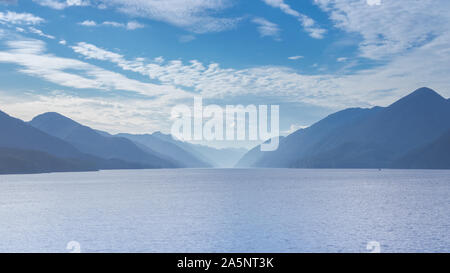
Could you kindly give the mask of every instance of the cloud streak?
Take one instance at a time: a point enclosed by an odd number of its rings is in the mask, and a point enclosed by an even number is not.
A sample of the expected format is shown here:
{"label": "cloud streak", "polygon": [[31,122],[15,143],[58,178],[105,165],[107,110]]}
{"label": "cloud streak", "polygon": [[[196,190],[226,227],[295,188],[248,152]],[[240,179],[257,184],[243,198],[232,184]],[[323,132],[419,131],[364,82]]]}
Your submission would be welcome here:
{"label": "cloud streak", "polygon": [[4,24],[25,25],[36,25],[44,22],[45,20],[44,19],[29,13],[19,13],[8,11],[4,12],[0,12],[0,23]]}
{"label": "cloud streak", "polygon": [[234,28],[240,20],[239,18],[226,18],[217,16],[218,13],[232,6],[232,1],[228,0],[218,0],[214,1],[208,0],[167,0],[163,1],[157,0],[109,0],[107,1],[101,1],[102,7],[115,9],[118,11],[133,17],[139,17],[168,23],[175,26],[183,28],[195,33],[220,32]]}
{"label": "cloud streak", "polygon": [[317,39],[323,39],[326,32],[324,28],[319,27],[315,21],[311,18],[306,15],[299,12],[293,9],[287,4],[282,0],[262,0],[268,5],[272,7],[280,9],[284,13],[294,17],[300,22],[304,29],[311,37]]}
{"label": "cloud streak", "polygon": [[262,38],[263,37],[271,37],[275,40],[280,40],[280,32],[281,30],[278,25],[267,20],[263,18],[253,18],[252,22],[258,25],[258,30]]}
{"label": "cloud streak", "polygon": [[[422,85],[422,81],[435,83],[437,89],[445,90],[445,78],[442,71],[442,67],[449,67],[449,57],[439,53],[435,50],[443,45],[440,41],[432,47],[413,52],[407,56],[402,56],[395,59],[390,64],[345,75],[303,75],[289,68],[268,66],[237,70],[230,68],[221,68],[219,64],[214,63],[207,65],[197,61],[193,60],[186,64],[178,60],[166,61],[162,59],[158,61],[130,60],[120,54],[109,51],[87,43],[79,43],[72,47],[74,51],[89,59],[94,59],[114,63],[123,70],[135,72],[148,77],[152,80],[156,80],[165,85],[170,85],[193,89],[200,95],[206,98],[230,98],[248,95],[270,98],[275,93],[280,100],[303,103],[337,109],[346,107],[384,105],[388,104],[400,96]],[[385,89],[385,86],[390,86],[393,91],[389,92],[378,92]],[[428,62],[419,61],[424,55],[428,55]],[[438,65],[433,69],[428,68],[433,63]]]}
{"label": "cloud streak", "polygon": [[88,6],[91,4],[89,0],[32,0],[35,2],[40,5],[48,7],[54,9],[61,10],[70,7]]}
{"label": "cloud streak", "polygon": [[423,46],[440,36],[444,36],[448,35],[450,28],[450,16],[448,12],[450,9],[450,1],[443,0],[427,1],[413,1],[415,2],[401,0],[393,1],[372,1],[369,3],[380,3],[378,4],[369,5],[367,1],[357,0],[315,0],[315,3],[324,11],[329,14],[330,19],[334,24],[334,26],[347,32],[359,34],[362,40],[359,44],[360,56],[366,58],[378,60],[388,60],[393,56],[407,52]]}
{"label": "cloud streak", "polygon": [[121,23],[113,21],[105,21],[102,23],[98,23],[92,20],[86,20],[84,21],[79,23],[79,25],[87,27],[109,26],[112,27],[123,28],[129,30],[133,30],[140,29],[145,27],[145,25],[140,23],[136,21],[131,21],[127,23]]}
{"label": "cloud streak", "polygon": [[[168,85],[158,85],[150,83],[146,83],[130,79],[121,74],[106,70],[79,60],[58,57],[51,54],[44,53],[46,49],[45,43],[39,40],[29,40],[7,41],[8,51],[0,51],[0,62],[17,64],[21,67],[19,71],[26,74],[43,79],[62,86],[80,89],[94,89],[108,91],[131,91],[146,96],[152,97],[165,96],[169,95],[175,97],[179,96],[184,97],[189,95],[183,91]],[[109,55],[105,55],[105,59],[114,58],[110,52]]]}

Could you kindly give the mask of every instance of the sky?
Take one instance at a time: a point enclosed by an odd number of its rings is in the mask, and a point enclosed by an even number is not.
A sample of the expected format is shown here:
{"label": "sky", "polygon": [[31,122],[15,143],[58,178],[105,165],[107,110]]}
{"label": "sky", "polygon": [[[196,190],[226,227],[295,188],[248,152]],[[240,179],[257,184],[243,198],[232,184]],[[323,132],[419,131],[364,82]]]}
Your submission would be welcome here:
{"label": "sky", "polygon": [[445,97],[450,97],[450,1],[442,0],[107,0],[0,0],[0,110],[26,121],[43,112],[58,112],[86,125],[113,133],[125,132],[134,133],[170,132],[172,107],[178,104],[192,105],[194,96],[202,97],[205,104],[231,105],[268,104],[280,105],[280,127],[282,134],[288,134],[300,128],[306,127],[336,111],[352,107],[386,106],[422,86],[431,87]]}

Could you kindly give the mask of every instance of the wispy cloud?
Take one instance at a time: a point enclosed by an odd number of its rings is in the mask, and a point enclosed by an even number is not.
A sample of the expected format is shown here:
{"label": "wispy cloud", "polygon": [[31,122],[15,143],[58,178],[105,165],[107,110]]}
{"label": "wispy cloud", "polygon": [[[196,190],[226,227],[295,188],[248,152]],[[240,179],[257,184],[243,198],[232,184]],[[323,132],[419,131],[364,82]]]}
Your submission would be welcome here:
{"label": "wispy cloud", "polygon": [[[7,45],[10,49],[6,51],[0,51],[0,62],[17,64],[21,67],[19,71],[26,74],[37,77],[62,86],[80,89],[84,89],[88,88],[109,91],[119,90],[135,92],[147,96],[166,96],[169,92],[172,96],[185,95],[186,93],[169,85],[159,85],[132,80],[121,74],[103,69],[93,65],[74,59],[58,57],[50,54],[45,53],[46,49],[45,43],[39,40],[19,40],[17,41],[8,41]],[[102,59],[113,59],[116,57],[111,53],[105,53],[104,57],[97,55],[96,57]]]}
{"label": "wispy cloud", "polygon": [[136,21],[131,21],[127,23],[124,27],[129,30],[133,30],[143,28],[146,26]]}
{"label": "wispy cloud", "polygon": [[86,20],[84,21],[79,23],[79,25],[85,26],[88,27],[92,27],[97,26],[97,23],[94,21],[90,20]]}
{"label": "wispy cloud", "polygon": [[292,56],[287,58],[290,60],[299,60],[304,58],[304,56]]}
{"label": "wispy cloud", "polygon": [[360,56],[367,58],[381,60],[381,59],[388,60],[397,54],[404,54],[407,52],[426,45],[439,37],[448,35],[450,28],[450,1],[445,0],[423,1],[416,1],[412,2],[407,0],[385,1],[333,0],[315,0],[315,3],[323,10],[329,14],[330,19],[334,22],[334,26],[345,31],[358,34],[363,39],[359,44]]}
{"label": "wispy cloud", "polygon": [[[233,5],[233,0],[163,0],[97,0],[93,1],[85,0],[33,0],[34,2],[47,7],[60,10],[70,7],[78,6],[92,6],[101,9],[106,9],[111,8],[128,15],[132,17],[139,17],[168,23],[175,26],[183,28],[195,33],[219,32],[231,29],[235,27],[241,19],[239,18],[229,18],[221,17],[217,14]],[[133,23],[126,26],[129,29],[134,29],[142,27]]]}
{"label": "wispy cloud", "polygon": [[[289,68],[265,66],[239,70],[230,68],[221,68],[219,64],[214,63],[206,65],[198,61],[193,60],[186,64],[178,60],[167,61],[162,58],[158,61],[149,61],[128,59],[123,55],[109,51],[87,43],[79,43],[72,49],[86,58],[112,62],[125,71],[132,71],[148,77],[165,85],[170,85],[193,89],[200,95],[206,98],[230,98],[248,95],[256,95],[260,97],[271,97],[275,89],[279,99],[294,102],[299,102],[319,106],[338,108],[360,106],[385,105],[407,92],[412,90],[421,85],[420,81],[425,81],[445,84],[441,77],[443,76],[441,69],[450,65],[446,62],[450,57],[434,56],[425,63],[416,61],[423,58],[423,54],[434,55],[439,54],[431,49],[407,57],[403,56],[396,59],[389,65],[345,75],[332,75],[328,74],[314,75],[303,75]],[[381,94],[373,91],[384,89],[385,85],[392,86],[392,92]],[[436,69],[424,68],[428,66],[432,67],[431,63],[439,63]]]}
{"label": "wispy cloud", "polygon": [[36,34],[42,37],[44,37],[50,39],[55,39],[55,37],[51,35],[46,34],[42,31],[39,29],[33,27],[29,27],[28,30],[32,33]]}
{"label": "wispy cloud", "polygon": [[276,40],[280,40],[280,31],[281,31],[278,25],[267,20],[263,18],[255,18],[251,20],[253,21],[252,22],[258,25],[258,30],[262,38],[263,37],[267,37],[267,36],[271,37]]}
{"label": "wispy cloud", "polygon": [[165,22],[188,30],[197,33],[218,32],[234,28],[240,19],[238,18],[226,18],[218,16],[217,14],[233,5],[233,1],[227,0],[218,0],[214,1],[208,0],[167,0],[163,1],[157,0],[101,0],[102,8],[113,8],[125,14],[135,17],[140,17]]}
{"label": "wispy cloud", "polygon": [[44,6],[55,9],[60,10],[70,7],[77,6],[88,6],[91,4],[89,0],[32,0],[35,2],[43,6]]}
{"label": "wispy cloud", "polygon": [[23,25],[36,25],[46,21],[42,18],[29,13],[19,13],[8,11],[4,12],[0,12],[0,23],[6,24]]}
{"label": "wispy cloud", "polygon": [[[84,61],[68,58],[63,58],[47,53],[44,42],[36,40],[9,41],[6,45],[8,49],[0,52],[0,62],[16,64],[19,72],[68,88],[97,90],[123,96],[115,101],[108,101],[108,95],[93,99],[82,99],[78,97],[40,98],[40,103],[36,102],[35,107],[59,110],[71,100],[80,102],[81,106],[71,111],[88,113],[93,117],[101,106],[117,107],[113,110],[99,111],[112,116],[101,119],[104,124],[98,128],[106,128],[108,123],[110,127],[123,128],[130,126],[127,131],[135,131],[151,118],[159,117],[155,124],[163,125],[167,120],[171,105],[180,100],[191,98],[193,93],[184,90],[191,90],[207,99],[228,98],[237,98],[248,95],[271,99],[275,90],[279,100],[302,103],[339,109],[346,107],[386,105],[419,86],[424,82],[433,83],[433,87],[449,96],[447,76],[450,66],[450,56],[448,52],[449,36],[441,36],[426,45],[396,57],[389,63],[380,67],[342,75],[323,74],[319,75],[306,75],[285,67],[266,66],[243,69],[225,68],[216,63],[205,64],[195,60],[184,62],[177,60],[166,60],[162,57],[152,60],[138,59],[130,57],[87,43],[79,43],[71,47],[74,51],[84,57]],[[134,80],[119,73],[110,71],[88,63],[90,59],[111,62],[125,71],[138,73],[147,77],[152,83]],[[149,100],[134,100],[124,95],[131,92],[145,96]],[[124,124],[116,125],[117,120],[128,120],[135,120],[128,125]],[[385,89],[386,85],[393,89],[389,92],[377,92]],[[133,109],[134,105],[139,105],[139,110]],[[25,106],[16,103],[17,108]],[[29,102],[30,109],[34,103]],[[64,114],[70,109],[65,109]]]}
{"label": "wispy cloud", "polygon": [[299,12],[293,9],[287,4],[282,0],[262,0],[268,5],[273,7],[278,8],[285,13],[298,19],[302,25],[304,29],[312,38],[319,39],[323,38],[326,31],[325,29],[318,26],[316,22],[311,18],[306,15]]}
{"label": "wispy cloud", "polygon": [[121,23],[113,21],[105,21],[102,23],[98,23],[92,20],[86,20],[84,21],[79,23],[79,25],[85,26],[87,27],[106,26],[121,28],[123,28],[129,30],[134,30],[138,29],[143,28],[146,26],[136,21],[131,21],[127,23]]}

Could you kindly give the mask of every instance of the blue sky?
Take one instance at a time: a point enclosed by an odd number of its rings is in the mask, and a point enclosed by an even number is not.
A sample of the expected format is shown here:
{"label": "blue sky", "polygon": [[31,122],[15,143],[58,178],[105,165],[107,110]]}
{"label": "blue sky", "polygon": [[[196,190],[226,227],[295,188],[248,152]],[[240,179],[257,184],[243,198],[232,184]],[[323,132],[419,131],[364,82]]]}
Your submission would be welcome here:
{"label": "blue sky", "polygon": [[103,1],[99,0],[0,0],[0,109],[14,116],[27,120],[42,112],[56,111],[90,126],[111,132],[149,133],[156,131],[170,132],[170,108],[179,103],[192,104],[193,95],[202,96],[207,104],[280,104],[281,129],[284,134],[313,123],[331,113],[344,108],[357,107],[385,106],[421,86],[429,86],[448,98],[450,78],[450,1],[444,0],[415,1],[407,0],[117,0]]}

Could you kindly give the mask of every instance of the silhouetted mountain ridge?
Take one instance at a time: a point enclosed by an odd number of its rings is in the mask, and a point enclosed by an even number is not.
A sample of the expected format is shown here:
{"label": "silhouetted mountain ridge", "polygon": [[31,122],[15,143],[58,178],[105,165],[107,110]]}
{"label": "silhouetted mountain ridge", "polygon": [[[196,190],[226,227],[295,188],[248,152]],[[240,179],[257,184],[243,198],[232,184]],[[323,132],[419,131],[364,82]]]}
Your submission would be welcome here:
{"label": "silhouetted mountain ridge", "polygon": [[116,136],[127,138],[136,143],[139,143],[161,154],[164,154],[172,158],[176,158],[176,159],[183,167],[192,168],[209,168],[213,166],[185,150],[181,147],[171,142],[159,137],[158,135],[152,134],[135,135],[129,134],[119,134]]}
{"label": "silhouetted mountain ridge", "polygon": [[144,151],[134,143],[128,139],[120,137],[109,137],[101,134],[95,130],[76,122],[71,119],[56,113],[45,113],[34,118],[29,124],[36,128],[41,130],[51,135],[59,138],[71,144],[82,152],[107,159],[115,159],[133,163],[137,163],[150,168],[165,168],[178,167],[177,163],[171,159],[149,150]]}
{"label": "silhouetted mountain ridge", "polygon": [[450,105],[448,100],[429,88],[421,88],[408,95],[387,107],[376,107],[369,109],[354,108],[341,111],[329,116],[306,129],[300,130],[290,135],[280,142],[280,148],[276,151],[267,153],[261,152],[256,148],[241,159],[237,167],[276,167],[299,168],[393,168],[398,160],[414,149],[421,147],[437,139],[450,129]]}
{"label": "silhouetted mountain ridge", "polygon": [[233,167],[238,161],[247,151],[246,149],[238,148],[224,148],[220,149],[198,144],[195,144],[178,140],[171,135],[160,132],[156,132],[151,135],[164,141],[172,143],[176,145],[198,158],[205,162],[207,162],[211,165],[216,168],[229,168]]}

